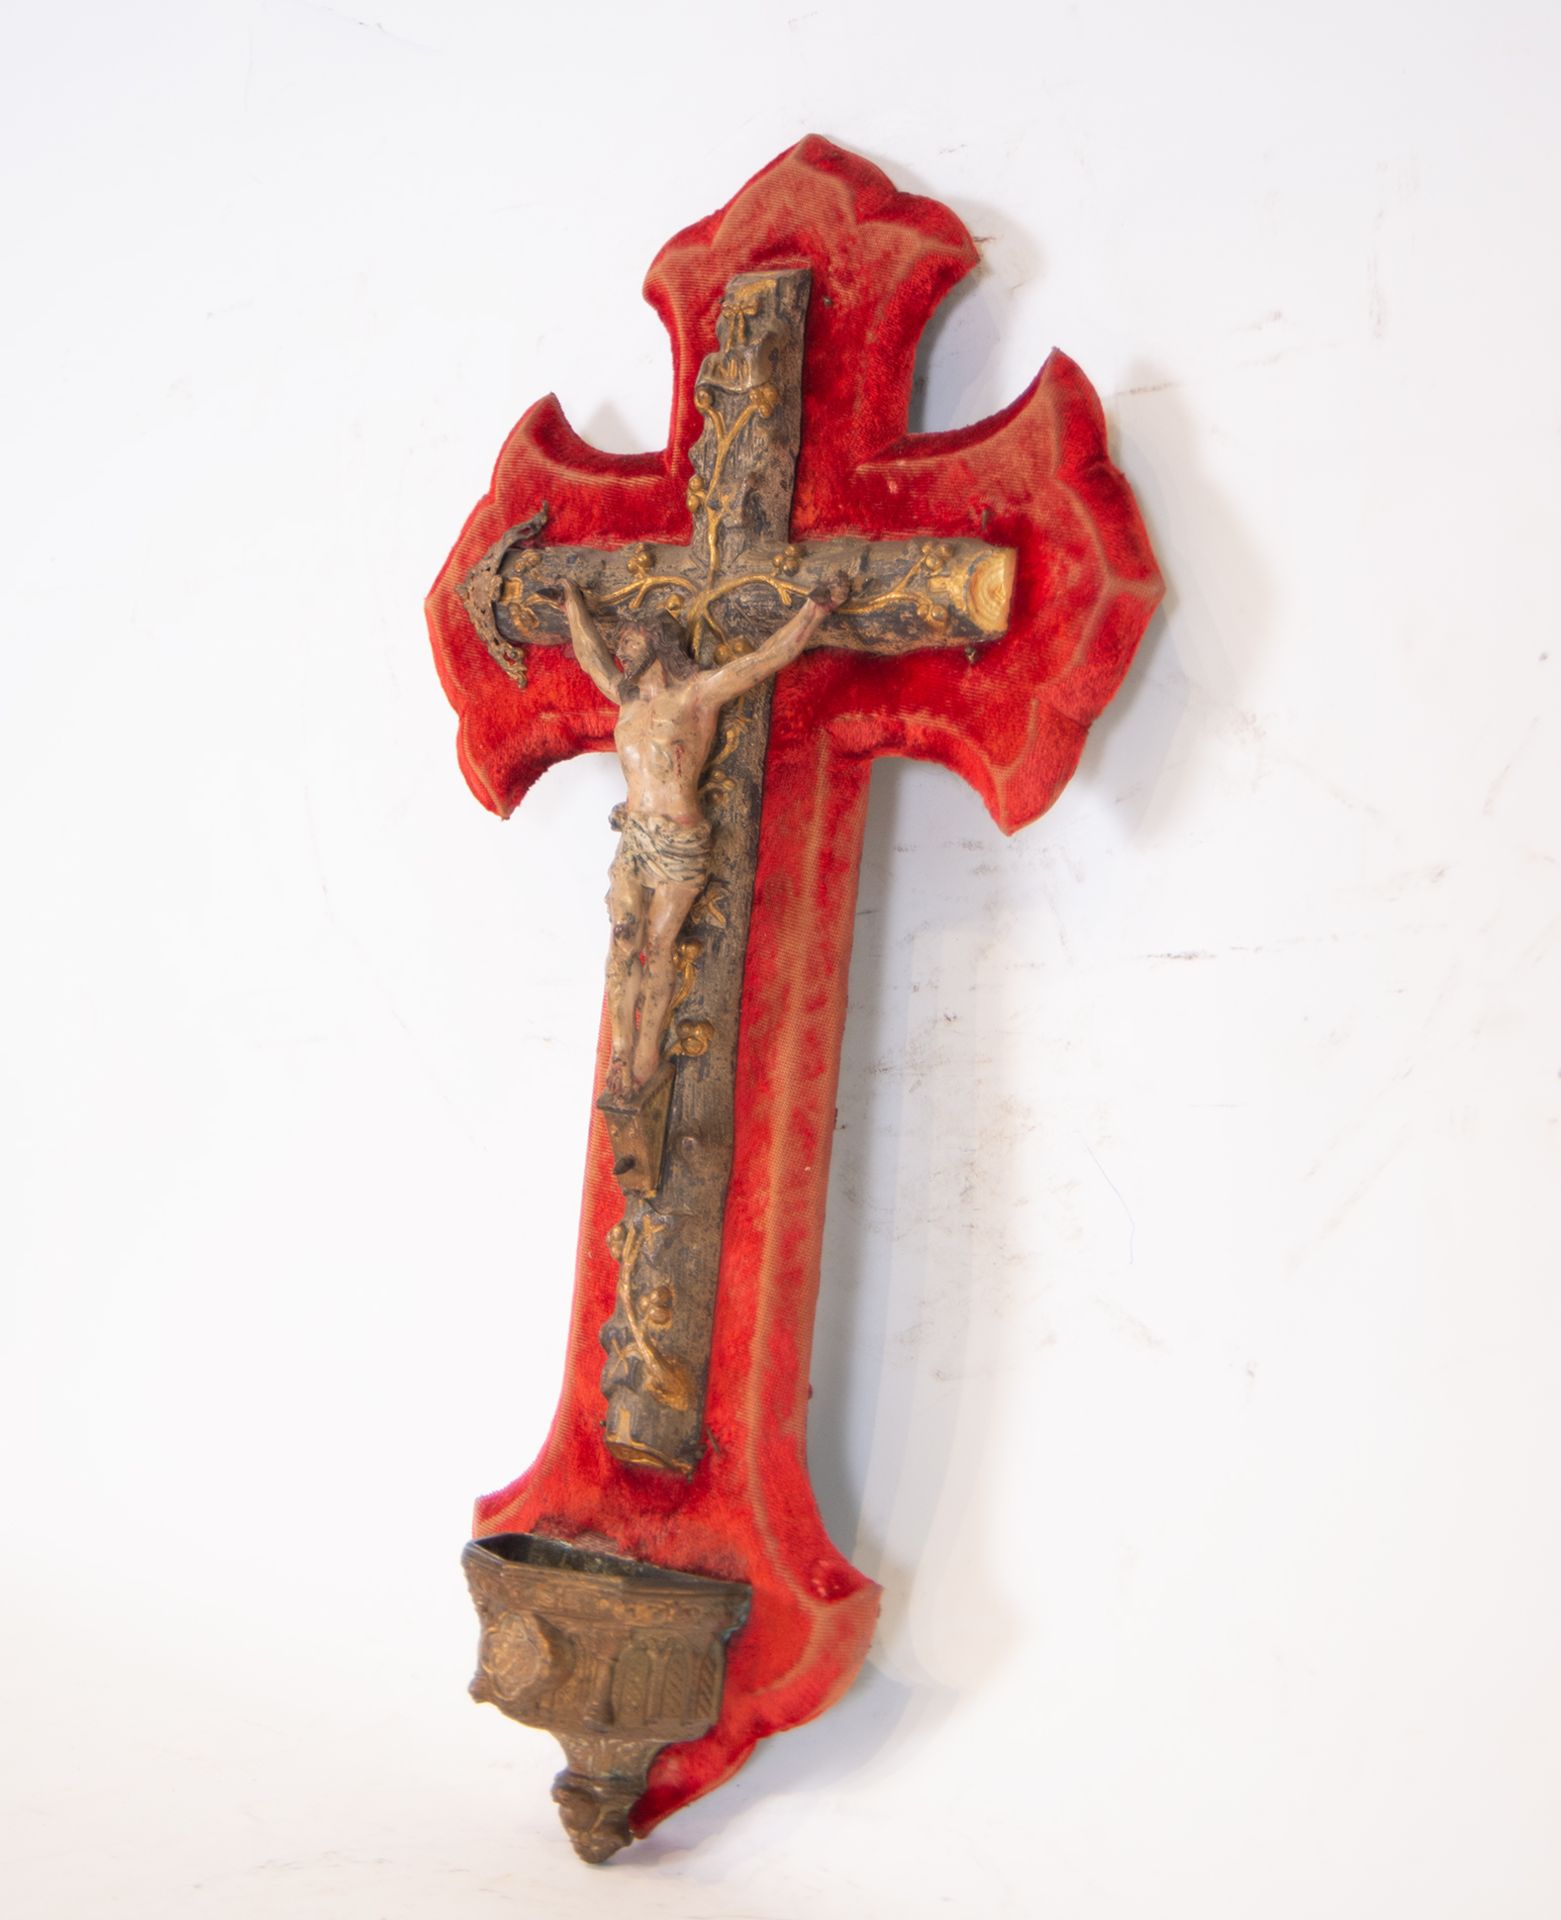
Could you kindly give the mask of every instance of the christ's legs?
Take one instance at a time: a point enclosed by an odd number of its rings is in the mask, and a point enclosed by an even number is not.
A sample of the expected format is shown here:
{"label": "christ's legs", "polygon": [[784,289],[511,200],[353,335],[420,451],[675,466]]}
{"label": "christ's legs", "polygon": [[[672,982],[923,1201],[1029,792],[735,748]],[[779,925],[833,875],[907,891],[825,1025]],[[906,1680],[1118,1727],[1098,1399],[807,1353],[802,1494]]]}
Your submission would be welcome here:
{"label": "christ's legs", "polygon": [[635,1009],[641,993],[642,973],[639,959],[644,937],[646,890],[625,861],[619,858],[612,866],[607,901],[611,924],[611,941],[607,965],[606,981],[611,1037],[611,1056],[606,1085],[610,1093],[625,1094],[630,1090],[630,1062],[635,1046]]}
{"label": "christ's legs", "polygon": [[677,938],[689,911],[703,886],[702,878],[686,882],[667,882],[657,887],[651,897],[644,941],[645,959],[638,1039],[634,1049],[633,1074],[636,1085],[642,1085],[651,1078],[660,1063],[663,1034],[676,981],[674,955]]}

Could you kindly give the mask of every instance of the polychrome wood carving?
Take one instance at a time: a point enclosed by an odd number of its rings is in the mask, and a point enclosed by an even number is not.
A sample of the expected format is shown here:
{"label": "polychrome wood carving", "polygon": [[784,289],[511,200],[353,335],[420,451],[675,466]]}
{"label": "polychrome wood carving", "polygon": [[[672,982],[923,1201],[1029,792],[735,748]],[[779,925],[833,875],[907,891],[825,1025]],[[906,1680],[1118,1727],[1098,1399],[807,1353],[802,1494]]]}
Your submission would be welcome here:
{"label": "polychrome wood carving", "polygon": [[1043,812],[1074,769],[1089,724],[1119,684],[1161,589],[1128,487],[1108,460],[1100,405],[1078,368],[1056,353],[1019,401],[979,426],[912,437],[905,425],[916,343],[937,302],[975,263],[974,243],[947,208],[897,192],[875,167],[815,137],[774,161],[730,205],[664,247],[645,288],[671,333],[676,363],[672,427],[663,453],[611,457],[580,442],[550,398],[522,419],[428,600],[436,659],[460,721],[460,764],[481,801],[507,815],[544,767],[577,752],[616,747],[628,784],[610,869],[607,991],[565,1388],[541,1456],[513,1486],[480,1500],[465,1563],[483,1627],[476,1696],[558,1734],[570,1763],[554,1791],[576,1851],[597,1862],[733,1772],[760,1737],[799,1724],[835,1701],[861,1667],[879,1595],[822,1533],[804,1462],[808,1368],[855,892],[871,759],[884,752],[938,760],[968,778],[1008,832]]}

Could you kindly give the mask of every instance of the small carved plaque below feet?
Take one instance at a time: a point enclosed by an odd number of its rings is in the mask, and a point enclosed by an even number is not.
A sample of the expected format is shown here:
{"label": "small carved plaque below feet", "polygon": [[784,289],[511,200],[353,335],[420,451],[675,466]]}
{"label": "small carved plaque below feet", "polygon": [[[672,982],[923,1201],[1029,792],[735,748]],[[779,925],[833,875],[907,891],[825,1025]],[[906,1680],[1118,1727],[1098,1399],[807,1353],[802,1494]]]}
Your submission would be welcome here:
{"label": "small carved plaque below feet", "polygon": [[596,1103],[606,1118],[614,1154],[614,1174],[624,1194],[653,1195],[660,1182],[670,1100],[675,1070],[674,1062],[667,1058],[647,1083],[625,1095],[604,1092]]}

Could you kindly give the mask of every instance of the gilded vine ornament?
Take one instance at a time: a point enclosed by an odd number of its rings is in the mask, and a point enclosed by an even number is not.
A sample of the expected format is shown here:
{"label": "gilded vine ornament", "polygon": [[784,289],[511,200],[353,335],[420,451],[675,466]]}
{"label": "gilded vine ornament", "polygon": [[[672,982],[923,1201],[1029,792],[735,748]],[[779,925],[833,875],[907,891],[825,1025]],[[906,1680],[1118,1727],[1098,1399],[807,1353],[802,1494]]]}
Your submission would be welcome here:
{"label": "gilded vine ornament", "polygon": [[724,882],[712,876],[690,912],[690,923],[696,925],[706,925],[723,928],[728,924],[723,903],[727,889]]}
{"label": "gilded vine ornament", "polygon": [[682,1413],[690,1407],[693,1387],[688,1368],[657,1346],[654,1334],[672,1325],[676,1301],[673,1285],[654,1276],[648,1293],[637,1293],[638,1270],[642,1256],[654,1263],[654,1241],[671,1223],[643,1209],[631,1225],[626,1218],[607,1237],[620,1265],[616,1301],[629,1335],[624,1347],[642,1364],[644,1389],[664,1406]]}

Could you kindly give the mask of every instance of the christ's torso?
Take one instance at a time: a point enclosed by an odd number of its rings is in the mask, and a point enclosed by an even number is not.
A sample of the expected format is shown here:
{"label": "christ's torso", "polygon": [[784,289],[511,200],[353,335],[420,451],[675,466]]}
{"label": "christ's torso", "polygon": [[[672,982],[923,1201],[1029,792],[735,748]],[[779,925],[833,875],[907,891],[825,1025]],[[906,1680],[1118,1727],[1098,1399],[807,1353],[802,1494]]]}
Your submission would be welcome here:
{"label": "christ's torso", "polygon": [[652,692],[640,688],[621,704],[613,738],[626,776],[628,809],[634,814],[656,814],[683,826],[698,825],[704,818],[699,799],[699,784],[713,740],[718,714],[697,697],[695,683],[685,682]]}

